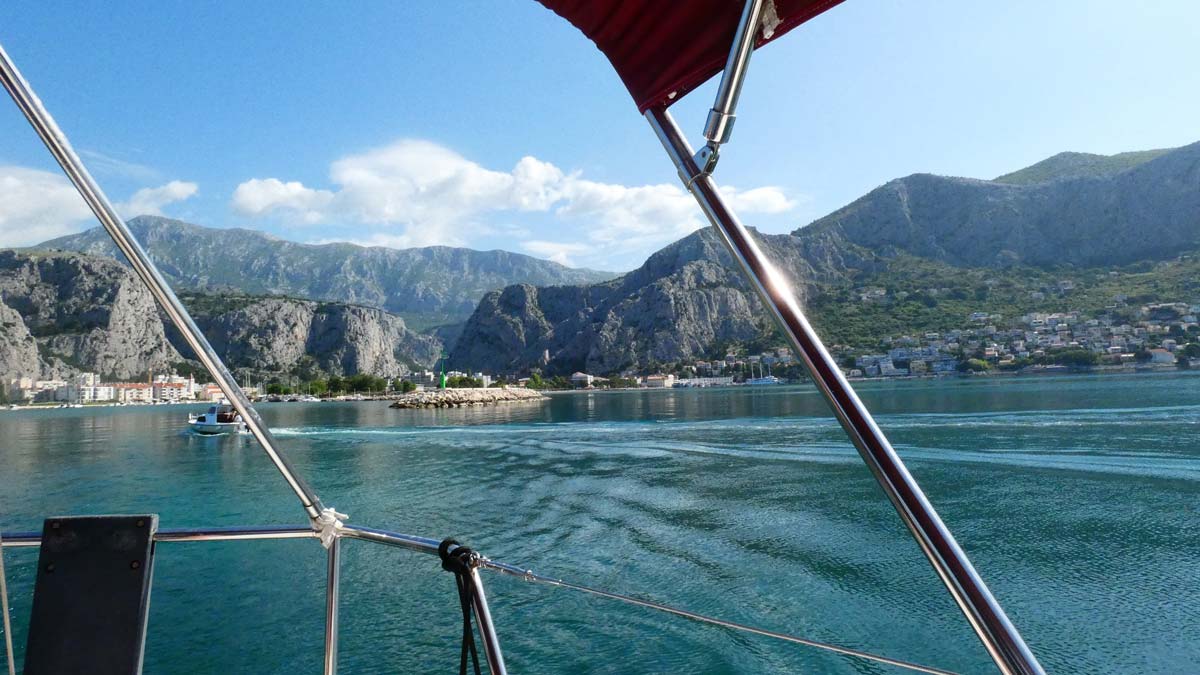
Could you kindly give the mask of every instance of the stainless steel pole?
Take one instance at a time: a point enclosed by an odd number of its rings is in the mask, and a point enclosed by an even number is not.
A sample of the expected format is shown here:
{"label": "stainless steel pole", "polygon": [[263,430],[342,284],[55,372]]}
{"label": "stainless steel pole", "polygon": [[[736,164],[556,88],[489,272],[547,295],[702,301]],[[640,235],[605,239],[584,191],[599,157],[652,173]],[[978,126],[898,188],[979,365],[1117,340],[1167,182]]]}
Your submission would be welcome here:
{"label": "stainless steel pole", "polygon": [[763,9],[764,0],[746,0],[718,88],[713,107],[709,112],[703,134],[711,146],[722,144],[729,140],[735,117],[734,113],[754,47]]}
{"label": "stainless steel pole", "polygon": [[841,425],[1003,674],[1040,674],[1044,672],[1038,662],[957,543],[837,365],[805,317],[786,278],[771,263],[725,201],[711,177],[699,171],[688,142],[667,111],[651,109],[644,114],[678,170],[682,179],[795,349]]}
{"label": "stainless steel pole", "polygon": [[343,539],[339,536],[334,538],[327,552],[327,572],[325,634],[324,675],[336,675],[337,668],[340,580],[340,551]]}
{"label": "stainless steel pole", "polygon": [[490,671],[494,675],[507,675],[506,668],[500,644],[489,609],[482,581],[478,571],[478,567],[472,566],[471,571],[472,582],[476,588],[473,597],[473,604],[482,640],[482,645]]}
{"label": "stainless steel pole", "polygon": [[4,633],[7,671],[9,675],[16,675],[14,656],[14,650],[11,631],[10,611],[7,590],[6,570],[3,553],[4,545],[4,538],[0,534],[0,611],[3,615],[0,625]]}
{"label": "stainless steel pole", "polygon": [[0,76],[5,88],[113,240],[229,400],[301,502],[308,516],[315,520],[324,508],[316,494],[298,474],[291,463],[278,447],[268,428],[161,274],[118,214],[105,194],[91,176],[63,133],[5,51],[0,45]]}
{"label": "stainless steel pole", "polygon": [[435,539],[397,533],[379,529],[350,525],[344,525],[341,531],[341,536],[380,543],[390,546],[407,549],[433,555],[438,555],[440,541]]}

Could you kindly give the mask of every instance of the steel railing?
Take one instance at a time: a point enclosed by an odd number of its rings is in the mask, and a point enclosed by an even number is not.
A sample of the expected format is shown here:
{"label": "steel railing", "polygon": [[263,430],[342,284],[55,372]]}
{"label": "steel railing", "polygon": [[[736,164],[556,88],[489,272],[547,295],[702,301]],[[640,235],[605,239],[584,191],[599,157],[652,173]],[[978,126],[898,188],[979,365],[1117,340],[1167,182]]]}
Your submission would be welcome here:
{"label": "steel railing", "polygon": [[[342,540],[346,538],[359,539],[437,556],[440,541],[377,529],[343,525],[327,549],[324,673],[334,673],[337,669],[339,635],[340,563]],[[259,526],[253,527],[173,529],[156,531],[154,538],[155,543],[277,540],[286,539],[319,539],[322,533],[310,526]],[[476,586],[473,608],[490,671],[495,675],[504,675],[506,670],[499,642],[478,571],[487,559],[482,558],[472,570],[473,580]],[[0,534],[0,553],[3,549],[41,546],[41,532],[15,532]]]}
{"label": "steel railing", "polygon": [[[952,671],[885,656],[862,650],[725,620],[660,602],[605,590],[536,573],[531,569],[493,560],[481,555],[473,556],[471,574],[475,589],[473,607],[485,657],[492,675],[505,675],[506,668],[498,636],[479,572],[485,570],[532,583],[563,589],[664,613],[693,621],[809,647],[832,653],[933,675],[955,675]],[[336,672],[339,651],[340,563],[342,539],[354,539],[438,557],[441,541],[434,539],[368,527],[344,525],[339,528],[327,553],[324,672]],[[290,539],[320,539],[322,533],[309,526],[254,526],[174,529],[160,529],[153,536],[155,543],[285,540]],[[37,548],[41,542],[41,532],[0,533],[0,554],[8,548]]]}

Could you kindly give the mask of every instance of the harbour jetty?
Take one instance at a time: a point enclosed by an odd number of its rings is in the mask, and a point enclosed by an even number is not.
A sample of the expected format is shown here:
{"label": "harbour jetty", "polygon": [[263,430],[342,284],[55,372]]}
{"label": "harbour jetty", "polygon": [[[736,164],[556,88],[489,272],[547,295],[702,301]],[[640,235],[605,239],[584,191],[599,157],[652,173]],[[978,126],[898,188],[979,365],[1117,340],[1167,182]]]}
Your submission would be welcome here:
{"label": "harbour jetty", "polygon": [[535,390],[520,388],[506,388],[479,389],[473,388],[429,390],[409,393],[394,401],[389,407],[404,409],[429,408],[453,408],[523,402],[540,402],[549,398]]}

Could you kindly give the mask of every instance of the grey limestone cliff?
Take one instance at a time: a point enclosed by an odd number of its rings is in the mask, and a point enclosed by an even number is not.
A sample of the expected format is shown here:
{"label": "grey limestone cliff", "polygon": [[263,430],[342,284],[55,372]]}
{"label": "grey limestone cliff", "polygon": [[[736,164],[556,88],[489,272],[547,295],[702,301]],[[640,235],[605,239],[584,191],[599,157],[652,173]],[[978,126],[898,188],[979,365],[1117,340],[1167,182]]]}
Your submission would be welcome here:
{"label": "grey limestone cliff", "polygon": [[441,344],[436,338],[411,332],[400,317],[378,309],[341,303],[327,303],[289,298],[259,297],[235,297],[227,299],[213,299],[195,306],[194,312],[198,324],[230,367],[258,373],[309,371],[340,375],[367,373],[383,377],[394,377],[410,372],[413,367],[430,367],[440,354]]}
{"label": "grey limestone cliff", "polygon": [[128,378],[157,369],[164,369],[181,358],[167,341],[152,298],[132,272],[114,260],[71,254],[22,254],[0,250],[0,343],[0,376],[7,378],[22,376],[50,378],[86,369],[117,378]]}
{"label": "grey limestone cliff", "polygon": [[[72,253],[0,251],[0,382],[23,376],[50,379],[88,370],[112,379],[126,380],[171,368],[193,355],[173,327],[165,327],[152,297],[128,267],[110,258]],[[442,349],[439,339],[410,331],[400,317],[377,308],[279,297],[195,295],[184,298],[195,319],[230,368],[258,378],[287,373],[309,376],[367,373],[387,378],[432,365]]]}
{"label": "grey limestone cliff", "polygon": [[[499,372],[519,372],[538,365],[550,374],[568,374],[574,370],[602,373],[651,367],[656,363],[706,356],[716,344],[754,340],[772,329],[756,295],[749,290],[714,231],[705,228],[653,254],[642,267],[610,282],[585,286],[537,287],[517,284],[486,295],[460,334],[450,357],[456,368],[476,368]],[[802,298],[810,278],[832,275],[847,264],[864,264],[856,252],[828,251],[819,243],[807,248],[791,235],[758,235],[759,242],[787,273]]]}
{"label": "grey limestone cliff", "polygon": [[7,386],[8,381],[15,378],[24,377],[36,378],[40,376],[42,368],[40,361],[37,343],[28,329],[19,313],[0,301],[0,390]]}

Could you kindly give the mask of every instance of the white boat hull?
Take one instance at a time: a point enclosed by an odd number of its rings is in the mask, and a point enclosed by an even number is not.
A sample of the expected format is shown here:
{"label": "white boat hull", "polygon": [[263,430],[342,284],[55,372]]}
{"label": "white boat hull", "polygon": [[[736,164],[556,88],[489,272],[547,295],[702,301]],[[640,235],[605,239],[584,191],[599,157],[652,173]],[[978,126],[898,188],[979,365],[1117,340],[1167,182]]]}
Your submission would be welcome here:
{"label": "white boat hull", "polygon": [[212,423],[196,421],[191,421],[189,426],[193,432],[206,435],[228,434],[249,433],[245,424],[240,422],[232,423]]}
{"label": "white boat hull", "polygon": [[228,404],[212,406],[205,414],[195,415],[189,415],[188,420],[189,428],[195,433],[206,435],[249,433],[248,427],[240,417],[233,414],[230,410]]}

